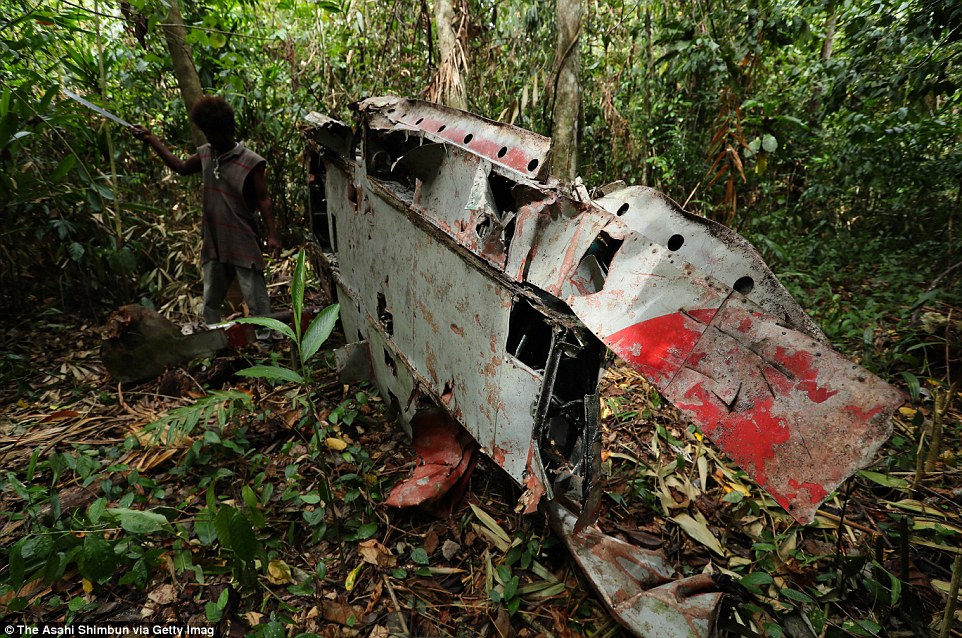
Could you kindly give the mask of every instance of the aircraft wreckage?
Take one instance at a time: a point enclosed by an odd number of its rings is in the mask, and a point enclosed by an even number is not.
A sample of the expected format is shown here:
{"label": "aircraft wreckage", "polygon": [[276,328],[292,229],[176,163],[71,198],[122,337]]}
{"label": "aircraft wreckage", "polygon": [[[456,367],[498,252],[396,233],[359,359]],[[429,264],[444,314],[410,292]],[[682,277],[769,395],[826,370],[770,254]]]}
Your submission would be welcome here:
{"label": "aircraft wreckage", "polygon": [[[599,503],[601,454],[598,382],[609,349],[636,369],[800,523],[811,523],[820,504],[851,474],[868,464],[891,432],[890,415],[903,399],[897,390],[839,355],[770,271],[750,244],[730,229],[689,213],[650,187],[605,187],[594,200],[581,184],[566,185],[547,175],[551,139],[521,129],[426,102],[384,96],[357,104],[357,129],[315,112],[307,118],[313,225],[325,253],[321,260],[335,282],[348,347],[338,354],[343,368],[370,378],[399,414],[424,459],[411,480],[397,487],[389,502],[400,506],[430,501],[466,473],[473,442],[523,488],[522,506],[530,513],[540,505],[612,612],[634,634],[647,637],[708,636],[722,595],[707,575],[677,579],[665,557],[604,535],[592,524]],[[449,444],[437,443],[438,430],[458,431],[460,423],[474,441],[452,433]]]}

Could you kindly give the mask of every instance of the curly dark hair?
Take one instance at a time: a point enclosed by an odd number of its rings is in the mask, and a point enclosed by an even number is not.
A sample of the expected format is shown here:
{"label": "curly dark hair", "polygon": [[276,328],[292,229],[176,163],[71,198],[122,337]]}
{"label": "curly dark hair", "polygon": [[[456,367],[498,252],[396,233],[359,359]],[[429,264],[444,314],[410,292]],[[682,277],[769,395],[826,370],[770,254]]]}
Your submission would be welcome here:
{"label": "curly dark hair", "polygon": [[200,98],[191,109],[190,118],[204,133],[220,133],[233,135],[235,131],[234,109],[225,99],[219,96],[208,95]]}

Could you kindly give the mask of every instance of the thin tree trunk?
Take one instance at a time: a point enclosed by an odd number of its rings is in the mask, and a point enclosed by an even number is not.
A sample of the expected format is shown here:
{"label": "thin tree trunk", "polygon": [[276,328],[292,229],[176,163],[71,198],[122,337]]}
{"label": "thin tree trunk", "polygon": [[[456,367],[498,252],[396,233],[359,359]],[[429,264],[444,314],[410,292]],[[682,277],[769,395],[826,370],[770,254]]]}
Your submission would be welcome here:
{"label": "thin tree trunk", "polygon": [[833,50],[834,41],[837,19],[837,2],[834,1],[829,4],[829,19],[826,28],[826,34],[822,45],[821,54],[822,61],[826,61],[830,60]]}
{"label": "thin tree trunk", "polygon": [[649,186],[652,180],[652,173],[650,165],[650,159],[653,154],[650,131],[652,130],[651,87],[651,79],[654,73],[653,36],[651,8],[646,5],[644,23],[646,56],[643,105],[645,116],[645,137],[642,143],[643,156],[642,177],[642,185]]}
{"label": "thin tree trunk", "polygon": [[[162,26],[172,60],[174,70],[182,98],[189,113],[195,103],[203,94],[200,80],[193,62],[191,49],[185,40],[186,32],[178,0],[169,0],[169,10],[166,23]],[[206,142],[204,134],[190,121],[191,132],[196,146],[201,146]]]}
{"label": "thin tree trunk", "polygon": [[458,18],[455,12],[455,0],[435,0],[434,9],[440,60],[439,67],[428,93],[428,99],[459,109],[466,110],[468,105],[465,85],[461,71],[466,67],[464,49],[459,37],[460,30],[455,24]]}
{"label": "thin tree trunk", "polygon": [[556,74],[551,132],[552,142],[551,174],[563,180],[574,180],[578,173],[579,165],[578,150],[580,135],[580,116],[581,102],[579,37],[581,28],[582,8],[580,0],[556,0],[557,31],[555,57]]}

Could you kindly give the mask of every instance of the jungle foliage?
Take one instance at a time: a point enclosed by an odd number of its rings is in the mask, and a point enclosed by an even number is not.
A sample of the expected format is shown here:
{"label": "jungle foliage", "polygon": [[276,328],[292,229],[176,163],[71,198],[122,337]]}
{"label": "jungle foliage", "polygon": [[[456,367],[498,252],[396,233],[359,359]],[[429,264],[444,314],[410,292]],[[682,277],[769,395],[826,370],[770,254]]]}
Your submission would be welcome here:
{"label": "jungle foliage", "polygon": [[[880,552],[908,556],[909,538],[941,552],[932,562],[944,577],[958,548],[957,512],[931,524],[919,494],[958,499],[933,476],[958,476],[959,457],[931,443],[937,431],[948,442],[962,434],[957,417],[962,260],[958,227],[962,187],[962,0],[763,0],[672,3],[584,0],[580,50],[582,77],[581,175],[590,187],[617,180],[656,187],[693,211],[729,225],[748,237],[839,349],[911,394],[881,467],[859,479],[859,489],[880,502],[902,506],[899,522],[875,530]],[[193,316],[199,291],[199,182],[176,179],[124,130],[62,96],[67,87],[133,123],[145,124],[181,154],[190,153],[191,135],[162,29],[169,11],[165,0],[5,0],[0,6],[0,312],[10,327],[38,316],[81,315],[94,323],[119,304],[139,302],[184,319]],[[8,474],[3,493],[23,501],[23,520],[53,520],[51,531],[26,536],[4,552],[0,574],[8,595],[36,574],[52,581],[75,569],[95,587],[122,569],[126,584],[143,589],[163,558],[146,538],[170,540],[177,572],[204,570],[183,535],[195,535],[206,561],[250,586],[255,561],[230,557],[264,554],[260,568],[321,539],[369,540],[379,529],[381,485],[364,449],[333,449],[316,422],[335,425],[371,411],[365,389],[319,420],[305,355],[286,370],[273,361],[248,376],[295,382],[296,423],[306,440],[281,450],[321,473],[346,453],[358,470],[317,485],[290,460],[281,510],[271,500],[274,464],[244,437],[267,417],[254,414],[247,393],[211,394],[172,417],[209,426],[181,468],[210,486],[207,500],[190,503],[193,528],[180,530],[179,512],[135,510],[164,500],[163,489],[134,470],[121,490],[106,475],[128,469],[127,449],[82,447],[42,458],[36,453]],[[422,96],[439,70],[436,29],[427,1],[299,0],[183,0],[181,7],[197,71],[206,90],[226,96],[237,110],[240,137],[267,159],[269,184],[283,239],[292,248],[309,242],[300,121],[311,110],[350,121],[353,102],[379,94]],[[879,635],[930,621],[909,589],[909,567],[838,554],[830,530],[813,545],[792,528],[738,532],[733,512],[768,520],[763,497],[728,474],[719,479],[733,546],[749,544],[738,574],[748,593],[767,596],[773,618],[795,605],[828,635]],[[466,66],[462,74],[471,111],[548,134],[556,83],[554,0],[462,0],[456,15]],[[632,475],[613,473],[608,493],[612,512],[634,501],[667,516],[673,501],[666,477],[676,471],[690,484],[699,458],[710,454],[696,431],[677,428],[655,392],[634,406],[616,396],[607,403],[607,423],[658,422],[650,447],[667,454]],[[488,595],[513,614],[534,578],[526,574],[544,539],[525,533],[503,551],[518,551],[495,572],[487,555]],[[20,410],[54,401],[27,383],[29,363],[19,355],[0,352],[0,385],[13,385]],[[104,496],[69,520],[59,514],[61,478],[87,487],[98,480]],[[319,504],[349,493],[343,508],[359,526],[336,530]],[[310,574],[276,579],[302,591],[327,579],[326,562]],[[291,338],[297,352],[316,354],[322,340],[310,329]],[[833,557],[825,582],[802,583],[804,568]],[[234,470],[255,488],[236,494],[217,491]],[[224,594],[205,603],[211,622],[237,603]],[[89,603],[79,596],[48,604],[76,615]],[[410,545],[410,570],[428,570],[428,553]],[[107,400],[90,387],[71,399]],[[774,621],[764,634],[783,635]]]}
{"label": "jungle foliage", "polygon": [[[619,179],[658,187],[690,209],[735,226],[762,247],[777,271],[860,270],[871,279],[878,259],[910,264],[881,285],[919,294],[953,264],[962,171],[958,56],[962,50],[962,5],[956,2],[831,1],[807,4],[771,1],[722,2],[673,6],[667,3],[585,2],[581,38],[584,97],[581,173],[589,186]],[[194,260],[197,204],[193,184],[172,181],[164,168],[119,128],[62,97],[60,87],[72,88],[132,122],[146,124],[183,153],[189,152],[189,130],[162,33],[167,5],[156,0],[119,3],[13,0],[0,7],[0,194],[4,200],[2,294],[7,311],[21,312],[43,304],[97,313],[120,302],[145,299],[160,306],[184,299]],[[350,103],[374,94],[421,95],[439,64],[428,4],[411,2],[209,0],[183,3],[189,43],[204,88],[226,95],[237,108],[241,134],[268,160],[271,190],[288,243],[298,244],[305,233],[299,122],[309,110],[319,110],[350,121]],[[548,133],[554,82],[553,2],[471,0],[460,5],[459,32],[465,51],[469,107],[480,114]],[[937,282],[943,291],[959,281],[957,270]]]}

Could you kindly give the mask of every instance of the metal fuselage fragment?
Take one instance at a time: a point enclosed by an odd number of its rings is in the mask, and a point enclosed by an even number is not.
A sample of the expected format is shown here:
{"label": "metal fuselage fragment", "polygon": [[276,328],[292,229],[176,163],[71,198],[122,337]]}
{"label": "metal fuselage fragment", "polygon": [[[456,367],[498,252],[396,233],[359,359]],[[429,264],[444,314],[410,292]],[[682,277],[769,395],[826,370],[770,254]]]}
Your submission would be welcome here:
{"label": "metal fuselage fragment", "polygon": [[[313,179],[318,228],[329,241],[347,339],[366,343],[376,385],[407,421],[427,405],[442,405],[470,432],[485,453],[526,489],[523,498],[529,510],[547,498],[563,537],[617,616],[640,636],[662,631],[658,615],[680,635],[705,635],[718,597],[695,585],[665,585],[689,593],[673,608],[657,603],[663,580],[632,589],[598,566],[596,559],[660,565],[656,560],[608,542],[588,542],[581,532],[596,508],[600,445],[596,386],[608,348],[640,371],[800,522],[812,521],[819,505],[848,475],[867,464],[890,433],[889,416],[902,399],[895,389],[839,356],[745,240],[727,228],[690,214],[651,188],[622,188],[593,201],[581,186],[569,191],[544,174],[551,141],[533,133],[439,106],[397,98],[377,98],[360,103],[358,134],[338,122],[313,113]],[[560,503],[581,514],[577,521]]]}

